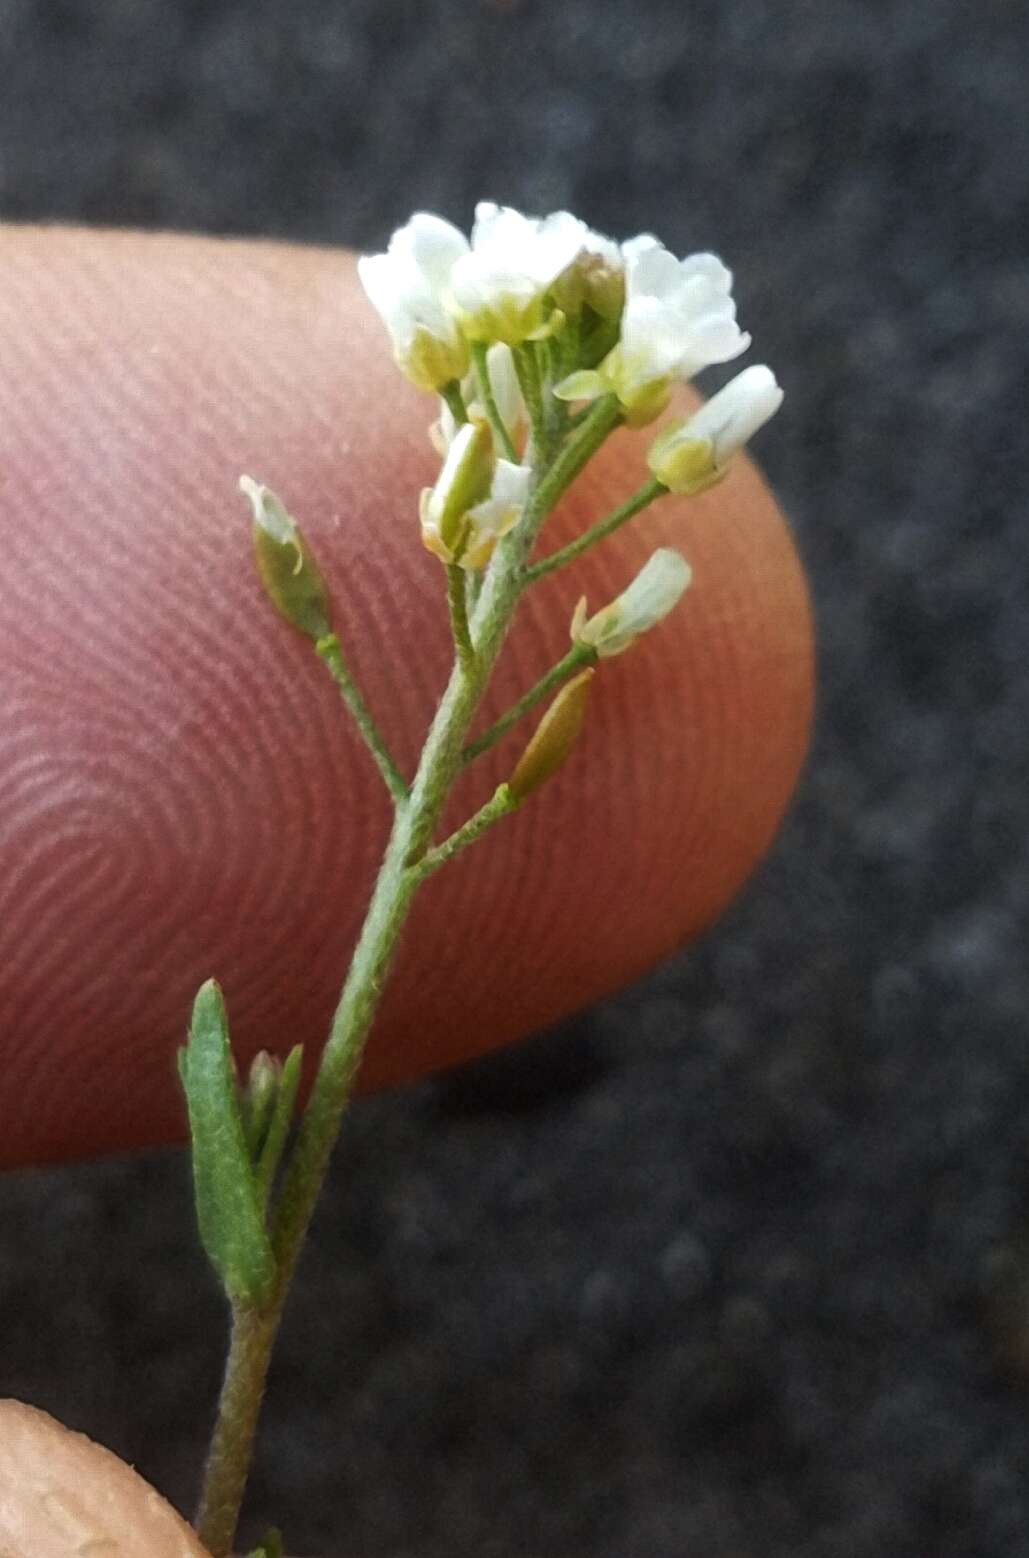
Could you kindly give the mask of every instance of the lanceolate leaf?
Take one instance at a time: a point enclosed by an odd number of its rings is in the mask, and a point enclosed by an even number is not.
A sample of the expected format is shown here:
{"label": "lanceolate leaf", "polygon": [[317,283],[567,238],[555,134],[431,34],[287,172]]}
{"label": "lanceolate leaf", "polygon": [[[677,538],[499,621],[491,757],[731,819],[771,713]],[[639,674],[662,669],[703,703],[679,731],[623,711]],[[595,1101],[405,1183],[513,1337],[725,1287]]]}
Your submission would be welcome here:
{"label": "lanceolate leaf", "polygon": [[179,1054],[179,1067],[189,1112],[196,1207],[201,1241],[231,1300],[260,1303],[267,1297],[274,1278],[274,1260],[264,1223],[263,1210],[247,1149],[234,1074],[224,1002],[219,986],[212,979],[201,987],[194,1004],[189,1043]]}

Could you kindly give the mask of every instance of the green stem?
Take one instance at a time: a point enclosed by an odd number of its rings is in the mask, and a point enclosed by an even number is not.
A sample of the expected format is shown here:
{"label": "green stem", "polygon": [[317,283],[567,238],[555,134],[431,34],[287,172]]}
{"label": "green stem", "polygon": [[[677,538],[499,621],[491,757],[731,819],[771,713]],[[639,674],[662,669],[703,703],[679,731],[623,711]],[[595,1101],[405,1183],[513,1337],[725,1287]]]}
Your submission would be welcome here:
{"label": "green stem", "polygon": [[469,763],[496,744],[521,718],[541,701],[555,688],[586,666],[595,663],[598,657],[593,647],[577,644],[487,730],[463,749],[462,758],[465,763]]}
{"label": "green stem", "polygon": [[[588,403],[574,413],[566,412],[566,426],[568,431],[571,431],[578,427],[588,416],[592,408],[592,404]],[[567,408],[567,402],[558,402]]]}
{"label": "green stem", "polygon": [[[525,535],[528,539],[527,553],[553,507],[603,442],[622,420],[622,411],[615,396],[607,395],[594,402],[590,414],[567,440],[539,480],[522,522],[507,540]],[[523,571],[523,582],[528,573],[527,566]]]}
{"label": "green stem", "polygon": [[484,342],[472,342],[471,353],[479,395],[501,452],[505,458],[514,463],[518,463],[518,456],[509,432],[500,414],[495,398],[488,370],[487,348]]}
{"label": "green stem", "polygon": [[528,567],[526,571],[526,582],[531,583],[572,561],[626,523],[656,499],[666,494],[668,489],[653,478],[609,515],[566,546]]}
{"label": "green stem", "polygon": [[278,1323],[278,1309],[264,1314],[252,1306],[237,1304],[232,1306],[230,1344],[216,1425],[207,1457],[203,1490],[195,1524],[202,1544],[216,1558],[222,1558],[231,1553],[263,1395],[265,1363],[273,1342]]}
{"label": "green stem", "polygon": [[467,665],[474,661],[475,652],[470,633],[468,617],[466,585],[466,572],[456,564],[448,564],[446,568],[448,604],[454,641],[459,658]]}
{"label": "green stem", "polygon": [[[537,368],[543,401],[544,450],[547,458],[558,445],[568,428],[568,413],[566,403],[553,395],[552,386],[562,375],[559,368],[561,354],[553,338],[534,344]],[[570,321],[565,332],[573,327]]]}
{"label": "green stem", "polygon": [[521,521],[499,545],[485,580],[476,612],[475,657],[468,664],[458,658],[429,730],[406,806],[397,807],[393,827],[292,1153],[285,1170],[269,1228],[277,1266],[274,1291],[264,1308],[238,1306],[233,1313],[233,1334],[201,1502],[197,1530],[214,1558],[226,1558],[232,1545],[273,1345],[290,1285],[324,1179],[373,1020],[442,807],[460,769],[465,741],[521,596],[527,555],[550,509],[619,420],[617,403],[598,402],[593,416],[561,452],[531,494]]}
{"label": "green stem", "polygon": [[420,882],[475,842],[498,821],[517,809],[518,804],[506,784],[502,784],[490,799],[469,819],[443,842],[427,852],[412,868],[416,873]]}
{"label": "green stem", "polygon": [[408,798],[408,788],[393,759],[364,700],[343,659],[340,643],[335,634],[328,634],[316,642],[315,649],[330,673],[366,744],[394,801],[400,804]]}
{"label": "green stem", "polygon": [[467,610],[474,614],[481,592],[484,577],[482,571],[466,571],[466,598]]}
{"label": "green stem", "polygon": [[455,422],[459,425],[468,421],[467,410],[459,381],[455,379],[441,388],[440,394],[452,413]]}
{"label": "green stem", "polygon": [[512,352],[516,375],[529,418],[534,450],[545,451],[548,442],[545,425],[542,389],[538,362],[535,351],[535,343],[529,341]]}

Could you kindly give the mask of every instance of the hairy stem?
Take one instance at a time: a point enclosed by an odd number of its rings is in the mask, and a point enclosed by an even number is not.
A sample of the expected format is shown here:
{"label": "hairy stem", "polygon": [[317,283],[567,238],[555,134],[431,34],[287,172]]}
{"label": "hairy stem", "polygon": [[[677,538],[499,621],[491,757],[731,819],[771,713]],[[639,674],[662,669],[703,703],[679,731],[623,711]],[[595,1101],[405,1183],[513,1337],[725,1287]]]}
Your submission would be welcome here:
{"label": "hairy stem", "polygon": [[517,809],[518,804],[507,785],[500,786],[491,798],[470,818],[450,836],[425,854],[414,866],[420,882],[474,843],[497,822]]}
{"label": "hairy stem", "polygon": [[[396,810],[393,828],[292,1153],[285,1170],[269,1228],[277,1267],[273,1293],[264,1307],[235,1306],[232,1339],[198,1515],[198,1533],[214,1558],[227,1558],[233,1542],[272,1351],[286,1299],[383,988],[417,887],[425,875],[432,837],[448,793],[462,765],[462,753],[474,714],[487,686],[520,597],[528,554],[549,511],[620,419],[615,400],[598,401],[591,416],[571,438],[532,490],[521,521],[500,543],[484,581],[475,616],[475,655],[467,661],[458,656],[428,733],[409,796]],[[439,847],[449,859],[458,850],[453,838]],[[472,829],[475,838],[486,829]]]}
{"label": "hairy stem", "polygon": [[447,593],[452,631],[457,654],[461,662],[467,666],[474,660],[475,653],[469,627],[467,603],[466,572],[456,564],[450,564],[446,566],[447,584]]}
{"label": "hairy stem", "polygon": [[527,713],[557,687],[581,669],[596,662],[598,653],[591,646],[574,645],[572,649],[492,725],[480,736],[465,746],[461,759],[467,764],[493,746]]}
{"label": "hairy stem", "polygon": [[538,360],[535,353],[535,343],[528,342],[514,350],[513,359],[520,390],[528,414],[534,450],[544,451],[548,443],[545,426],[543,396]]}
{"label": "hairy stem", "polygon": [[401,802],[407,799],[408,788],[394,761],[376,724],[343,658],[340,642],[334,633],[317,640],[316,651],[328,669],[367,746],[394,801]]}
{"label": "hairy stem", "polygon": [[201,1541],[216,1558],[231,1553],[263,1395],[266,1362],[278,1324],[278,1309],[263,1313],[248,1305],[236,1304],[232,1307],[230,1345],[216,1424],[209,1449],[196,1525]]}
{"label": "hairy stem", "polygon": [[532,582],[572,561],[599,542],[609,536],[657,499],[666,494],[668,489],[653,478],[614,511],[560,550],[529,566],[526,571],[526,581]]}

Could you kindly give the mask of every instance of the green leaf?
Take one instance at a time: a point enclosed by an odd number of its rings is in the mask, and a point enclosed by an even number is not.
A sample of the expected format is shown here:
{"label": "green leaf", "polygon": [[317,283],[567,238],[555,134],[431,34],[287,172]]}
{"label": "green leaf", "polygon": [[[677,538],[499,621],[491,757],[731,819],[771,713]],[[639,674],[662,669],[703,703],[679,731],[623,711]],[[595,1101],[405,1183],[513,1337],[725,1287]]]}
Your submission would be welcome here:
{"label": "green leaf", "polygon": [[200,1238],[230,1300],[261,1304],[267,1297],[275,1277],[274,1257],[264,1224],[263,1209],[246,1143],[229,1040],[227,1019],[222,991],[212,979],[202,986],[194,1002],[189,1043],[179,1056],[179,1070],[187,1102],[191,1134],[195,1198]]}

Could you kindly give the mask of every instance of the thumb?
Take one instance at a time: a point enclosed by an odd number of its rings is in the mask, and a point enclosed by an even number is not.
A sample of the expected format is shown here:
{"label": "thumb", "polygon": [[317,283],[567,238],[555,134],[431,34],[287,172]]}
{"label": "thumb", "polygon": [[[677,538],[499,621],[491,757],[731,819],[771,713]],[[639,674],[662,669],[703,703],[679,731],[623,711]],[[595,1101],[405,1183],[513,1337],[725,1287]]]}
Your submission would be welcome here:
{"label": "thumb", "polygon": [[69,1558],[132,1551],[153,1558],[206,1558],[207,1551],[179,1515],[121,1459],[82,1435],[66,1429],[47,1414],[12,1400],[0,1400],[0,1551],[8,1558]]}
{"label": "thumb", "polygon": [[[347,256],[283,246],[16,228],[0,236],[0,484],[5,522],[0,671],[0,1161],[40,1160],[177,1139],[185,1126],[172,1063],[196,986],[212,974],[224,985],[239,1056],[324,1036],[389,825],[382,785],[308,645],[270,612],[252,575],[247,519],[234,488],[244,470],[275,488],[299,520],[332,586],[347,654],[402,768],[411,770],[450,663],[440,567],[418,544],[416,495],[435,473],[426,431],[434,407],[401,380]],[[366,1062],[363,1083],[376,1086],[459,1060],[547,1023],[627,981],[713,919],[766,848],[791,791],[806,743],[811,701],[811,638],[804,582],[782,520],[755,472],[743,461],[723,485],[693,503],[668,499],[572,568],[547,578],[527,599],[489,694],[488,723],[563,653],[577,596],[598,607],[619,591],[658,544],[679,546],[694,565],[695,585],[673,617],[597,677],[585,736],[562,774],[474,851],[435,876],[419,898]],[[569,538],[641,481],[644,443],[621,432],[581,478],[544,537],[544,550]],[[513,768],[532,720],[465,775],[450,820],[456,823]]]}

